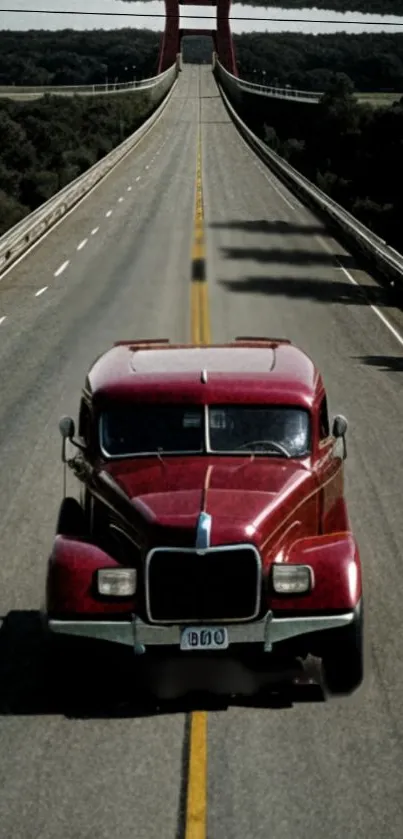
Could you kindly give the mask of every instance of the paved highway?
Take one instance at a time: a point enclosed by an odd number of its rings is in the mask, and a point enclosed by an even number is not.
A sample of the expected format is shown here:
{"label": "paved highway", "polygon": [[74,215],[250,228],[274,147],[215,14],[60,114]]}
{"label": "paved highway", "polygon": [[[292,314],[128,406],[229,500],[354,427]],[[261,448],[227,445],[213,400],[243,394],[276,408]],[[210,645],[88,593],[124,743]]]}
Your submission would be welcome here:
{"label": "paved highway", "polygon": [[403,822],[402,735],[400,704],[403,689],[401,604],[403,600],[401,486],[399,463],[401,444],[401,380],[403,364],[403,318],[369,276],[358,270],[352,258],[329,236],[318,221],[263,167],[237,134],[220,99],[209,69],[185,68],[168,112],[136,152],[29,255],[0,281],[0,533],[2,562],[0,568],[0,615],[18,610],[13,624],[20,637],[3,628],[0,658],[0,678],[7,676],[6,712],[0,719],[0,839],[107,838],[180,839],[183,750],[186,728],[183,713],[138,718],[78,719],[42,702],[35,681],[35,658],[23,653],[33,642],[31,613],[42,601],[46,557],[52,541],[62,485],[58,420],[63,412],[75,412],[87,364],[116,338],[166,336],[176,340],[190,338],[190,270],[198,130],[200,119],[212,340],[224,340],[241,333],[286,335],[296,341],[320,363],[329,390],[331,411],[345,413],[350,422],[347,485],[352,521],[360,543],[365,572],[368,645],[366,687],[352,699],[282,708],[233,708],[208,713],[208,776],[207,831],[188,833],[185,839],[313,839],[401,839]]}

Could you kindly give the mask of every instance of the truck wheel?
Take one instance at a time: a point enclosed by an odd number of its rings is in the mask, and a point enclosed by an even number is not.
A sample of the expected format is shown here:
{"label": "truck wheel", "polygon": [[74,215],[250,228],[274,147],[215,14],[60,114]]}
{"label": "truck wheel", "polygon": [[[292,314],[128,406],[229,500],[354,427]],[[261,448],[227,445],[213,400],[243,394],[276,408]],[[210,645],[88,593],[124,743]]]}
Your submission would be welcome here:
{"label": "truck wheel", "polygon": [[78,501],[72,497],[66,497],[62,502],[60,507],[56,530],[57,534],[68,536],[82,537],[86,534],[85,517],[84,512]]}
{"label": "truck wheel", "polygon": [[350,695],[359,688],[363,681],[364,669],[363,659],[364,657],[363,644],[364,632],[363,605],[362,599],[356,610],[353,622],[347,627],[331,633],[332,641],[325,648],[322,657],[322,666],[325,685],[328,692],[333,695]]}

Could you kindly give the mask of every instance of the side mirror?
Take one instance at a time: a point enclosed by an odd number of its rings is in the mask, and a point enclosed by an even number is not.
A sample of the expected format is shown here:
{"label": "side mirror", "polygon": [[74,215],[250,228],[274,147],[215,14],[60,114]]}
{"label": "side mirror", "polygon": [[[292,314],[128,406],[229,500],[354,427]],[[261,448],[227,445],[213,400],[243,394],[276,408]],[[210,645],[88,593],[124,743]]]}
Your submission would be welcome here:
{"label": "side mirror", "polygon": [[72,440],[74,436],[75,432],[75,425],[74,421],[71,417],[67,416],[63,416],[59,422],[59,429],[62,437],[64,441],[68,439]]}
{"label": "side mirror", "polygon": [[347,455],[347,449],[345,437],[347,431],[348,425],[347,419],[342,415],[336,415],[333,421],[332,434],[336,441],[341,440],[343,449],[342,459],[346,459]]}
{"label": "side mirror", "polygon": [[337,439],[345,436],[348,426],[347,420],[343,415],[338,415],[334,417],[332,431],[333,436]]}
{"label": "side mirror", "polygon": [[66,452],[66,448],[67,440],[69,440],[74,446],[82,451],[85,451],[85,447],[74,437],[75,433],[75,424],[73,419],[69,416],[65,416],[60,419],[59,424],[59,428],[61,435],[63,439],[62,448],[62,462],[67,463]]}

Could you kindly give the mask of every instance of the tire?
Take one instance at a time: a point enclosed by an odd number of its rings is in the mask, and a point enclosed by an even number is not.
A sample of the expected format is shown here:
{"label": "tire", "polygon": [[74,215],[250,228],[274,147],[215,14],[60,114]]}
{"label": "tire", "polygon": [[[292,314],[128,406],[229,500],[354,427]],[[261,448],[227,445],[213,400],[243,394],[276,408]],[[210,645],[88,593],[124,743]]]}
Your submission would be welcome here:
{"label": "tire", "polygon": [[362,599],[356,609],[353,622],[347,627],[332,633],[332,641],[325,648],[322,655],[322,668],[326,690],[330,694],[335,696],[344,695],[351,695],[362,685],[364,674],[364,627],[363,604]]}
{"label": "tire", "polygon": [[66,497],[62,502],[60,507],[56,531],[58,535],[82,537],[86,535],[86,531],[85,514],[79,502],[74,498],[70,497]]}

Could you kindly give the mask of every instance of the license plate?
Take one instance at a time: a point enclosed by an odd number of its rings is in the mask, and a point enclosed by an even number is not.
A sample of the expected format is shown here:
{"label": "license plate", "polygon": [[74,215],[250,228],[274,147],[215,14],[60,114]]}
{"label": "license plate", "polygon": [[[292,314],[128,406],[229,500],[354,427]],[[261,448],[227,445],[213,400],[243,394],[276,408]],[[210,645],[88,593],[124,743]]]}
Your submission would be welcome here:
{"label": "license plate", "polygon": [[228,648],[229,643],[228,636],[228,632],[226,628],[208,626],[210,627],[187,627],[182,630],[180,645],[180,650],[216,650]]}

